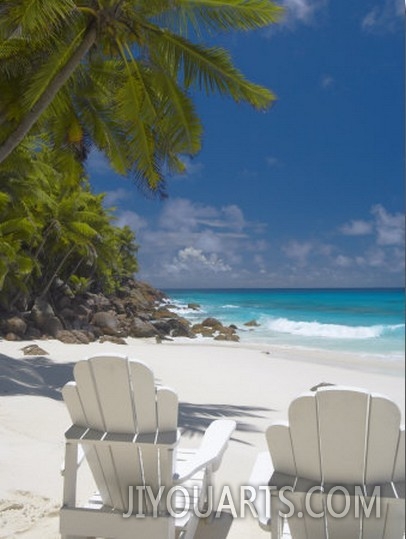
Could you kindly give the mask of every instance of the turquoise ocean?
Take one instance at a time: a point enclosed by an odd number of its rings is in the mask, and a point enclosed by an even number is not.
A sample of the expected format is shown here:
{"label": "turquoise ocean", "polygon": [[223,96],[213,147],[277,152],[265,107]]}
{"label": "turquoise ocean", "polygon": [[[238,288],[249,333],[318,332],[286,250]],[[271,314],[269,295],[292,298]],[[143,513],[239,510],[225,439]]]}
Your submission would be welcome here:
{"label": "turquoise ocean", "polygon": [[[165,290],[169,298],[169,303],[175,305],[178,313],[194,323],[200,322],[207,317],[216,317],[226,325],[234,324],[240,329],[239,334],[242,342],[347,352],[385,357],[403,362],[405,349],[405,306],[403,289],[203,289],[205,290]],[[249,328],[243,324],[254,319],[261,325],[254,328]],[[199,312],[187,307],[192,302],[200,305]]]}

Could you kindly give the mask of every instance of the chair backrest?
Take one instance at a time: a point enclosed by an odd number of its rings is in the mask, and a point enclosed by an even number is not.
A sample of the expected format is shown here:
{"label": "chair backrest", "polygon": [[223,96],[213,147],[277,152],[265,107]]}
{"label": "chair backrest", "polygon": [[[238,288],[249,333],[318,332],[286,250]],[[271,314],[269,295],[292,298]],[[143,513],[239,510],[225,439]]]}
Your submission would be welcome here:
{"label": "chair backrest", "polygon": [[[129,487],[151,487],[156,494],[161,486],[170,487],[172,483],[174,457],[173,453],[177,438],[178,406],[178,396],[169,389],[161,387],[157,388],[151,370],[140,362],[128,361],[128,357],[118,356],[100,356],[77,362],[74,368],[75,382],[69,382],[63,389],[63,396],[74,425],[89,429],[84,437],[90,440],[95,439],[98,443],[83,444],[87,459],[104,504],[124,512],[128,512],[129,502]],[[136,489],[134,492],[134,507],[136,511],[139,503]],[[145,512],[151,509],[142,497],[141,503]]]}
{"label": "chair backrest", "polygon": [[321,388],[316,392],[303,394],[291,403],[289,410],[289,425],[277,425],[269,427],[266,435],[274,466],[276,472],[302,477],[323,484],[360,485],[375,485],[395,481],[404,481],[405,472],[404,455],[404,428],[400,428],[401,415],[397,405],[387,398],[358,389],[336,386]]}

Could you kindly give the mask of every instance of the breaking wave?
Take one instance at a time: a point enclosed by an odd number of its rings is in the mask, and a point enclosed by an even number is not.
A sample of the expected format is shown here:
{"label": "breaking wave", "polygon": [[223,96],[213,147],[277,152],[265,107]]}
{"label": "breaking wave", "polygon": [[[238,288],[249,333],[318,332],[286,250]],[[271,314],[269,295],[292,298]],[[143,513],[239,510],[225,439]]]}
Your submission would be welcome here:
{"label": "breaking wave", "polygon": [[296,321],[283,318],[268,320],[266,324],[267,328],[275,332],[308,337],[320,337],[336,339],[373,339],[395,331],[404,328],[404,324],[390,325],[359,326],[353,326],[334,324],[325,324],[317,322],[312,322]]}

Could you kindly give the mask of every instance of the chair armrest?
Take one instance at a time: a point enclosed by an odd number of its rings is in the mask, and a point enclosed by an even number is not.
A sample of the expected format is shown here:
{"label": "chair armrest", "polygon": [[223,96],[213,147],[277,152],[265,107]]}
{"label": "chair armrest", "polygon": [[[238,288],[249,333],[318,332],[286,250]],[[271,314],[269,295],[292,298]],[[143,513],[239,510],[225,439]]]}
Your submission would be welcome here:
{"label": "chair armrest", "polygon": [[254,488],[256,492],[256,496],[253,503],[258,516],[258,521],[262,529],[270,532],[270,522],[271,518],[270,513],[269,498],[264,488],[258,488],[268,486],[274,470],[269,452],[268,451],[259,454],[254,465],[248,484]]}
{"label": "chair armrest", "polygon": [[[82,463],[86,455],[84,450],[83,450],[82,446],[79,445],[78,449],[77,468],[78,469]],[[66,471],[65,461],[63,461],[61,465],[61,469],[60,472],[62,476],[64,476]]]}
{"label": "chair armrest", "polygon": [[198,471],[208,466],[212,466],[212,471],[216,471],[219,467],[221,463],[222,457],[226,449],[229,440],[236,427],[236,422],[231,420],[217,420],[212,422],[206,431],[201,444],[197,452],[189,461],[178,463],[173,478],[175,484],[179,484],[189,479]]}

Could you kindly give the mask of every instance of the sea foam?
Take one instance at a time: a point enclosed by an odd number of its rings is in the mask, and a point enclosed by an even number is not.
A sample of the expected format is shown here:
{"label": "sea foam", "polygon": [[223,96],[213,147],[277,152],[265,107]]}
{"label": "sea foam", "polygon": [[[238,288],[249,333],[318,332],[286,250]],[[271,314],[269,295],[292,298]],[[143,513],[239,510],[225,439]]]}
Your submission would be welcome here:
{"label": "sea foam", "polygon": [[404,328],[404,324],[390,325],[356,326],[352,326],[335,324],[324,324],[317,322],[296,321],[283,318],[279,318],[267,321],[267,328],[275,332],[308,337],[320,337],[336,339],[371,339],[376,338],[399,329]]}

